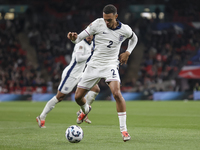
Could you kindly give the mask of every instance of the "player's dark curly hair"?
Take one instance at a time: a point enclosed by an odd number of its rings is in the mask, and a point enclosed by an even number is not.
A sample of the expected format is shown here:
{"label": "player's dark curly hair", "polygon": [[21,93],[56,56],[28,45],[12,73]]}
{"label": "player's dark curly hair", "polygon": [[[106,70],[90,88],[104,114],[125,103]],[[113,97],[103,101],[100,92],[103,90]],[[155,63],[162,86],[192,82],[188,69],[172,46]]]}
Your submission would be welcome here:
{"label": "player's dark curly hair", "polygon": [[103,12],[106,14],[110,14],[111,13],[116,14],[117,13],[117,9],[114,5],[110,4],[106,5],[103,9]]}

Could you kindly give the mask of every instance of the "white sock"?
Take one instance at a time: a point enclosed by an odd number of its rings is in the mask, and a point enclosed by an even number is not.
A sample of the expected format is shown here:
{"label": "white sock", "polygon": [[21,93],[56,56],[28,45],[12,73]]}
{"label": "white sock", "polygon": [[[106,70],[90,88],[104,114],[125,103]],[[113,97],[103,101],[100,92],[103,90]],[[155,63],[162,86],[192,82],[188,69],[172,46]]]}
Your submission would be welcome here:
{"label": "white sock", "polygon": [[42,113],[40,114],[40,118],[41,120],[45,120],[45,119],[47,115],[55,106],[59,101],[57,99],[55,95],[51,100],[49,100],[44,108]]}
{"label": "white sock", "polygon": [[[86,99],[86,103],[90,105],[92,104],[96,97],[99,93],[97,93],[93,91],[89,91],[85,97]],[[82,109],[80,109],[80,112],[82,112]]]}
{"label": "white sock", "polygon": [[87,101],[85,104],[81,106],[81,108],[84,113],[85,114],[89,112],[89,104],[88,106]]}
{"label": "white sock", "polygon": [[90,105],[92,104],[96,97],[99,93],[97,93],[93,91],[89,91],[85,97],[86,98],[86,102]]}
{"label": "white sock", "polygon": [[127,131],[126,120],[126,112],[118,112],[118,115],[120,127],[120,131],[123,132],[123,131]]}

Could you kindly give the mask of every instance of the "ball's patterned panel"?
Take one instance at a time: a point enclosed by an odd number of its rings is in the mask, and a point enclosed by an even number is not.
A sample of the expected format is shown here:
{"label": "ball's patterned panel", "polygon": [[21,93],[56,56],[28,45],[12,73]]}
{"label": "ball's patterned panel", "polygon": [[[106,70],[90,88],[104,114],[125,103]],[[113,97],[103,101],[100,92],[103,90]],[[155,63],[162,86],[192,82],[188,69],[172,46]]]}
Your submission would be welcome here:
{"label": "ball's patterned panel", "polygon": [[83,132],[82,128],[76,125],[71,125],[73,126],[68,127],[65,133],[65,135],[68,141],[72,143],[76,143],[80,142],[83,138],[84,135]]}

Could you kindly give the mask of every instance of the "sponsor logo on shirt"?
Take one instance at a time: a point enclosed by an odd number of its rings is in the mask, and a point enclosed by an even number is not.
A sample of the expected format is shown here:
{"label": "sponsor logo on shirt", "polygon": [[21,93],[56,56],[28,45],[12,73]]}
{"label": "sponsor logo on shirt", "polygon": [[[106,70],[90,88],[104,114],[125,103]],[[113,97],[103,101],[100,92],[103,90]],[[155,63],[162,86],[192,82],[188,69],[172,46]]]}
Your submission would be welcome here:
{"label": "sponsor logo on shirt", "polygon": [[107,34],[109,33],[103,32],[103,34]]}

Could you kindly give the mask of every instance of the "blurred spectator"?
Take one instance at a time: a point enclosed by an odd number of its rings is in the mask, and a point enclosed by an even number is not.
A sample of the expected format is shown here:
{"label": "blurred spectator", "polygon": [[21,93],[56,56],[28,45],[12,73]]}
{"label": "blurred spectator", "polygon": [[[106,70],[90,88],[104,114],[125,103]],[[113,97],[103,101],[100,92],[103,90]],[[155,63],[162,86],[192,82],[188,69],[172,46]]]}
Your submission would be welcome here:
{"label": "blurred spectator", "polygon": [[194,91],[200,91],[200,86],[198,82],[197,82],[194,87],[193,90]]}

